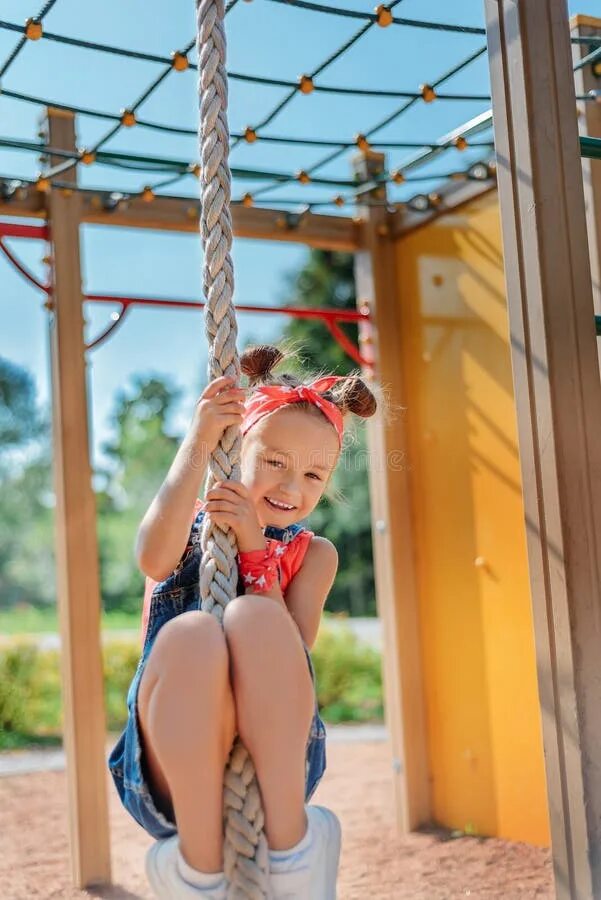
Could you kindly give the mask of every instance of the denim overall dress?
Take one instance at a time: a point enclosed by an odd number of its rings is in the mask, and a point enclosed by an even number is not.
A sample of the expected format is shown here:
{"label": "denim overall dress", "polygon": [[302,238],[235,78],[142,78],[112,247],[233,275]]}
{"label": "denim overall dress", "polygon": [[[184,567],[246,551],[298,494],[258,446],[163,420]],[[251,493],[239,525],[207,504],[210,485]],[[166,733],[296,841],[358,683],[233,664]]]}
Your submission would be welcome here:
{"label": "denim overall dress", "polygon": [[[152,594],[147,628],[141,656],[127,695],[128,718],[124,729],[108,758],[108,766],[123,805],[138,823],[155,839],[167,838],[177,832],[176,824],[157,808],[146,779],[142,740],[137,711],[137,694],[144,667],[160,628],[177,615],[199,608],[200,596],[198,581],[199,564],[201,559],[200,532],[204,511],[200,510],[193,523],[187,548],[178,566],[168,578],[156,585]],[[317,698],[315,694],[315,709],[306,746],[305,781],[305,798],[307,802],[314,792],[326,768],[325,740],[326,730],[318,711]],[[269,525],[262,529],[265,537],[289,543],[304,527],[294,524],[284,529]],[[315,689],[315,674],[309,650],[303,641],[306,656],[313,684]],[[244,595],[244,584],[239,576],[237,593]]]}

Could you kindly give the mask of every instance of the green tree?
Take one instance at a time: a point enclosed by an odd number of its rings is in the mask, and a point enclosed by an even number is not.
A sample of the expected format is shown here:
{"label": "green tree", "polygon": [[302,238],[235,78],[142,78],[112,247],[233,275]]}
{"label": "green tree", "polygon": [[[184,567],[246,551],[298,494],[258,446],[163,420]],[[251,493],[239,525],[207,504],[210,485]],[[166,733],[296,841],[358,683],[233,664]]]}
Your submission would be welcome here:
{"label": "green tree", "polygon": [[181,393],[180,389],[156,377],[138,375],[133,380],[131,386],[117,395],[111,418],[114,429],[114,437],[103,445],[103,450],[108,459],[108,467],[102,472],[106,487],[97,493],[98,529],[101,586],[104,608],[108,610],[139,611],[144,581],[135,561],[134,542],[140,521],[171,465],[181,438],[169,432],[169,420]]}
{"label": "green tree", "polygon": [[27,370],[0,357],[0,609],[20,604],[39,606],[51,603],[54,597],[53,504],[50,453],[50,428],[48,416],[37,404],[35,380]]}
{"label": "green tree", "polygon": [[[309,250],[306,264],[297,273],[290,273],[285,277],[283,293],[283,305],[312,309],[324,307],[341,310],[356,310],[353,256],[346,253],[321,250]],[[283,333],[286,338],[300,345],[300,354],[307,369],[315,371],[325,368],[333,374],[343,375],[356,368],[356,364],[332,337],[323,321],[311,318],[292,318],[286,325]],[[353,343],[357,345],[358,327],[353,323],[339,323],[341,328]]]}
{"label": "green tree", "polygon": [[147,506],[163,479],[174,457],[180,438],[169,433],[169,420],[181,395],[181,389],[154,376],[133,376],[131,388],[117,393],[111,419],[115,437],[103,445],[103,450],[113,467],[110,484],[112,496],[116,506],[128,508]]}
{"label": "green tree", "polygon": [[48,429],[47,421],[37,407],[35,381],[28,371],[0,356],[0,449],[2,453],[1,462],[7,464],[7,451],[14,449],[21,449],[36,439],[47,437]]}
{"label": "green tree", "polygon": [[[337,547],[340,559],[339,570],[326,606],[329,611],[346,611],[353,615],[376,615],[368,478],[365,466],[366,452],[365,427],[360,423],[349,432],[355,440],[345,446],[332,481],[334,498],[324,497],[307,522],[312,530],[330,539]],[[356,310],[356,301],[352,254],[319,250],[310,250],[306,263],[301,270],[286,277],[282,299],[284,304],[305,308],[323,307],[344,310]],[[330,335],[325,325],[317,319],[293,318],[284,328],[283,337],[297,345],[305,367],[311,371],[326,370],[334,374],[344,375],[357,369],[356,364]],[[359,328],[353,323],[341,323],[341,327],[356,346]]]}
{"label": "green tree", "polygon": [[[102,446],[107,462],[95,475],[101,590],[104,608],[139,612],[144,580],[135,562],[134,541],[140,520],[171,464],[181,437],[171,433],[169,421],[181,393],[177,387],[156,377],[139,375],[116,396],[111,418],[115,435]],[[54,497],[52,481],[50,426],[48,414],[37,407],[35,381],[26,370],[0,357],[0,609],[22,604],[39,607],[56,602],[54,551]]]}

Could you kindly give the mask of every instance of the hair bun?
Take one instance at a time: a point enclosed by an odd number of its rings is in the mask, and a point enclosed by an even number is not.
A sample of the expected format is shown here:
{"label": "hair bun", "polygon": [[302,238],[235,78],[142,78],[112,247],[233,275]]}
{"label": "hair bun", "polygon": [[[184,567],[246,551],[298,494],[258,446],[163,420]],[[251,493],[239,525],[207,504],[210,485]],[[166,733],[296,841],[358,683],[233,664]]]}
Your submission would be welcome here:
{"label": "hair bun", "polygon": [[250,386],[257,382],[267,380],[271,372],[279,362],[285,358],[284,355],[278,348],[271,345],[258,345],[258,346],[246,348],[242,353],[240,357],[240,366],[243,373],[249,377]]}
{"label": "hair bun", "polygon": [[348,411],[362,418],[368,418],[374,415],[377,409],[377,402],[376,398],[370,389],[365,383],[362,378],[357,375],[351,375],[339,384],[335,390],[336,394],[336,400],[343,414]]}

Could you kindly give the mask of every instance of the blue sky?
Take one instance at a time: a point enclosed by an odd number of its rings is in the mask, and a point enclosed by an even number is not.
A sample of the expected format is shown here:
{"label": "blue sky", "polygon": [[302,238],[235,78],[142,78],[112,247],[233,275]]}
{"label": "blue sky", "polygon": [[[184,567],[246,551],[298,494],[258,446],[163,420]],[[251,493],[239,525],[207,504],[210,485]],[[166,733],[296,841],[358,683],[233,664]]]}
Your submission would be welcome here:
{"label": "blue sky", "polygon": [[[127,385],[133,373],[157,373],[185,389],[176,425],[183,429],[206,376],[206,341],[202,316],[199,312],[135,309],[115,336],[89,355],[89,385],[94,459],[109,433],[108,418],[116,390]],[[197,236],[85,226],[81,236],[85,291],[200,299],[201,248]],[[267,0],[239,2],[228,17],[228,67],[233,71],[292,80],[316,67],[362,26],[360,21],[306,11]],[[116,113],[136,99],[161,69],[157,64],[115,57],[41,41],[28,44],[2,80],[1,88]],[[394,26],[384,29],[374,27],[319,77],[322,84],[413,91],[423,82],[431,82],[484,44],[483,36],[445,33]],[[48,31],[167,56],[190,41],[194,32],[194,2],[168,4],[154,0],[106,0],[94,5],[75,0],[59,0],[44,22]],[[42,402],[49,398],[47,322],[41,296],[0,259],[0,354],[33,372]],[[313,93],[309,97],[298,94],[266,130],[266,134],[350,140],[357,132],[368,130],[401,105],[398,99],[345,97]],[[236,302],[272,306],[283,302],[283,275],[300,267],[307,253],[301,246],[241,240],[235,241]],[[376,134],[380,140],[432,141],[488,108],[487,102],[422,102]],[[171,73],[139,111],[145,119],[195,128],[197,123],[196,73]],[[310,166],[327,153],[323,149],[260,143],[240,146],[232,152],[231,165],[290,172]],[[194,161],[197,157],[196,137],[167,135],[139,128],[122,129],[105,148]],[[395,10],[395,15],[474,26],[483,26],[482,0],[405,0]],[[285,89],[230,82],[230,128],[237,131],[262,119],[285,94]],[[3,137],[35,140],[41,108],[0,96],[0,117]],[[81,170],[80,182],[90,187],[136,190],[158,177],[96,165]],[[444,84],[448,92],[485,94],[490,90],[486,55]],[[239,314],[239,347],[249,338],[274,339],[285,321],[283,316]],[[0,148],[0,176],[34,177],[38,169],[37,156]],[[4,0],[0,14],[3,21],[21,24],[42,6],[41,0]],[[337,194],[337,188],[295,185],[274,190],[270,197],[322,200]],[[40,276],[45,248],[40,241],[12,240],[11,247]],[[78,145],[88,146],[108,131],[110,123],[83,117],[78,122]],[[448,153],[429,167],[432,175],[465,166],[483,152]],[[86,304],[88,338],[98,334],[106,324],[110,308]],[[347,153],[319,171],[323,176],[348,178],[351,154]],[[0,28],[0,66],[11,51],[18,36]],[[180,195],[197,196],[198,183],[190,176],[169,190]],[[400,200],[436,184],[432,182],[396,188],[391,196]],[[599,15],[599,0],[570,3],[571,11]],[[361,0],[338,1],[340,7],[372,12],[374,4]],[[412,151],[389,150],[390,168],[400,165]],[[238,197],[255,185],[236,178],[233,196]]]}

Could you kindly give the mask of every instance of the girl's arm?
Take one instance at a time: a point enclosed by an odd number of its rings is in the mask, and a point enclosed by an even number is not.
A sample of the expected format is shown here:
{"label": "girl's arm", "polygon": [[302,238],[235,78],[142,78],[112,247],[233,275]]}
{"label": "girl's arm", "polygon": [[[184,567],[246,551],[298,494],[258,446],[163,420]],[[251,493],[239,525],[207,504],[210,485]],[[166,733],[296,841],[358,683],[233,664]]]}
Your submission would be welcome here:
{"label": "girl's arm", "polygon": [[224,376],[209,383],[196,406],[193,420],[178,450],[166,477],[143,518],[137,535],[135,552],[138,564],[143,573],[158,582],[168,577],[178,564],[185,549],[190,531],[190,518],[207,470],[209,457],[216,447],[223,432],[229,425],[241,425],[244,409],[242,401],[246,391],[232,388],[233,379]]}
{"label": "girl's arm", "polygon": [[208,461],[189,432],[182,442],[166,477],[143,518],[137,534],[136,545],[136,558],[142,572],[157,582],[163,581],[176,567],[185,549],[190,531],[190,518],[205,475]]}
{"label": "girl's arm", "polygon": [[[333,543],[322,536],[313,536],[305,554],[302,566],[288,586],[283,601],[298,627],[304,642],[310,650],[314,644],[318,633],[322,612],[336,575],[338,564],[338,553]],[[274,585],[269,595],[279,594],[278,600],[282,596],[278,585]]]}
{"label": "girl's arm", "polygon": [[302,566],[290,583],[286,591],[286,604],[299,629],[305,643],[310,650],[314,645],[318,632],[322,614],[329,592],[334,582],[338,566],[338,554],[335,545],[323,536],[313,536],[305,555]]}

